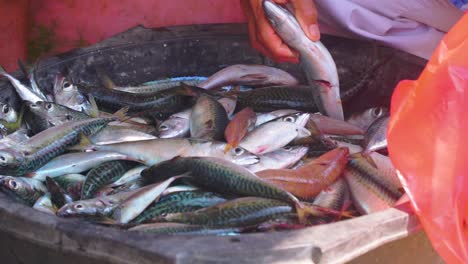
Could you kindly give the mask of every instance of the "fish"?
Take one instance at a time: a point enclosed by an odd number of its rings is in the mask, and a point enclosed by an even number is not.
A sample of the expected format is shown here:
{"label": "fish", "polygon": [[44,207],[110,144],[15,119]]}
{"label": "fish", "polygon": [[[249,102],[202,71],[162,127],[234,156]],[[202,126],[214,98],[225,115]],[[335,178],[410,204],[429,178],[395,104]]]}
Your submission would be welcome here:
{"label": "fish", "polygon": [[393,164],[390,158],[377,152],[372,152],[369,154],[369,158],[373,161],[369,163],[374,163],[377,168],[385,177],[387,179],[395,186],[400,189],[403,189],[402,183],[400,181],[397,174],[396,169]]}
{"label": "fish", "polygon": [[153,201],[157,201],[161,195],[174,181],[185,176],[175,176],[167,179],[159,183],[151,184],[137,190],[128,198],[114,209],[110,217],[115,223],[122,224],[126,224],[133,220],[145,210]]}
{"label": "fish", "polygon": [[27,122],[31,129],[32,133],[36,134],[45,130],[51,127],[57,126],[67,122],[83,120],[91,118],[87,114],[77,111],[61,105],[49,102],[38,102],[34,103],[26,103],[25,105],[27,109],[25,118]]}
{"label": "fish", "polygon": [[122,177],[124,173],[135,166],[135,162],[130,161],[126,160],[113,160],[104,162],[89,171],[86,176],[86,180],[84,182],[82,187],[81,200],[93,198],[97,191],[102,187],[108,184],[117,180]]}
{"label": "fish", "polygon": [[23,84],[17,79],[11,75],[6,72],[2,66],[0,66],[0,74],[8,79],[15,89],[15,90],[23,101],[29,101],[33,103],[40,101],[44,101],[46,99],[42,96],[44,95],[37,94],[28,87]]}
{"label": "fish", "polygon": [[384,107],[374,107],[366,110],[362,112],[353,114],[347,119],[347,122],[351,124],[359,127],[364,131],[366,131],[373,122],[380,117],[388,115],[389,113],[388,109]]}
{"label": "fish", "polygon": [[97,166],[102,163],[109,161],[118,160],[132,160],[128,156],[116,152],[102,151],[94,151],[92,152],[81,152],[69,153],[58,156],[54,158],[44,165],[35,171],[31,172],[27,174],[28,177],[42,181],[45,180],[45,176],[52,177],[56,177],[67,174],[72,174],[81,173],[89,170]]}
{"label": "fish", "polygon": [[0,149],[10,148],[20,143],[29,139],[28,132],[28,130],[22,128],[0,139]]}
{"label": "fish", "polygon": [[103,145],[96,145],[92,146],[92,150],[117,152],[126,155],[132,159],[138,161],[147,166],[151,166],[164,161],[172,159],[179,156],[183,157],[204,156],[222,158],[241,165],[248,165],[258,163],[258,157],[255,155],[240,147],[235,148],[224,154],[226,143],[204,140],[180,138],[174,138],[172,139],[157,139],[118,143]]}
{"label": "fish", "polygon": [[133,224],[138,224],[150,222],[154,219],[170,213],[189,212],[221,203],[227,200],[213,193],[196,190],[197,191],[187,191],[175,192],[161,197],[159,201],[154,202],[132,221]]}
{"label": "fish", "polygon": [[54,82],[53,91],[54,99],[55,103],[62,105],[79,112],[83,112],[89,115],[91,115],[93,111],[93,107],[87,98],[79,91],[78,87],[69,80],[63,75],[57,75]]}
{"label": "fish", "polygon": [[62,217],[87,217],[91,218],[98,217],[108,217],[116,207],[137,192],[137,190],[133,191],[127,192],[122,192],[112,195],[107,196],[103,196],[91,199],[85,200],[81,200],[66,204],[57,211],[57,216]]}
{"label": "fish", "polygon": [[151,93],[131,93],[107,88],[79,85],[79,90],[86,94],[92,94],[97,103],[107,109],[114,110],[124,107],[128,107],[130,112],[148,111],[160,118],[166,115],[170,115],[183,110],[187,107],[191,107],[195,102],[196,98],[202,94],[209,94],[209,92],[201,88],[181,84],[183,85]]}
{"label": "fish", "polygon": [[322,155],[297,170],[285,169],[267,170],[256,172],[256,175],[262,179],[270,183],[291,193],[297,197],[304,200],[309,201],[319,194],[323,190],[336,181],[345,168],[348,160],[348,148],[337,148]]}
{"label": "fish", "polygon": [[269,169],[284,169],[288,168],[296,163],[307,154],[308,150],[308,146],[286,146],[278,150],[259,156],[259,161],[258,163],[246,166],[247,169],[253,172],[256,172]]}
{"label": "fish", "polygon": [[240,110],[247,107],[251,107],[256,112],[268,112],[277,110],[290,109],[306,112],[317,112],[318,109],[314,100],[314,90],[318,89],[318,84],[313,84],[310,86],[303,85],[291,86],[276,86],[260,88],[248,91],[240,92],[237,96],[237,102],[236,109]]}
{"label": "fish", "polygon": [[109,122],[125,118],[126,108],[114,114],[115,116],[108,118],[91,118],[86,120],[82,120],[74,122],[69,122],[50,128],[35,135],[27,140],[20,143],[10,148],[0,150],[0,173],[12,175],[24,175],[37,169],[43,166],[53,158],[65,152],[68,148],[77,144],[81,141],[84,144],[89,141],[86,137],[94,134],[106,126]]}
{"label": "fish", "polygon": [[147,167],[148,166],[140,165],[142,166],[137,166],[127,171],[117,180],[113,182],[108,186],[111,187],[117,187],[133,181],[141,178],[140,175],[142,170],[146,169]]}
{"label": "fish", "polygon": [[189,126],[190,124],[190,133],[191,137],[196,138],[212,140],[224,140],[224,132],[227,125],[229,121],[227,114],[223,106],[218,102],[214,99],[208,96],[202,95],[197,100],[191,111]]}
{"label": "fish", "polygon": [[18,114],[15,109],[12,108],[9,104],[1,103],[0,104],[0,120],[9,123],[14,123],[16,122],[18,118]]}
{"label": "fish", "polygon": [[290,74],[280,69],[263,65],[255,65],[235,64],[227,67],[211,75],[208,79],[198,84],[199,87],[206,89],[214,89],[226,86],[230,86],[243,85],[251,87],[282,85],[298,85],[298,80]]}
{"label": "fish", "polygon": [[263,8],[268,19],[276,32],[286,44],[296,50],[299,54],[300,63],[306,75],[309,85],[318,83],[322,84],[311,88],[314,95],[317,106],[322,113],[333,118],[340,120],[344,120],[343,108],[340,96],[339,78],[336,65],[330,53],[324,45],[319,41],[311,41],[304,32],[295,17],[289,11],[269,0],[263,1]]}
{"label": "fish", "polygon": [[189,136],[190,132],[190,119],[191,109],[188,109],[181,112],[172,115],[166,120],[162,122],[159,126],[159,138],[181,138]]}
{"label": "fish", "polygon": [[257,114],[257,119],[255,125],[256,127],[273,120],[279,118],[277,117],[281,117],[296,113],[300,112],[299,111],[291,109],[280,109],[282,110],[277,110],[270,112]]}
{"label": "fish", "polygon": [[307,206],[303,204],[292,194],[260,178],[245,168],[230,162],[218,158],[194,157],[189,158],[176,158],[148,168],[142,171],[141,176],[149,181],[154,182],[160,181],[170,177],[188,172],[191,179],[195,185],[202,187],[210,191],[215,191],[221,194],[230,194],[240,196],[253,196],[274,199],[288,203],[296,208],[300,221],[304,222],[309,214],[314,215],[321,215],[325,213],[319,208]]}
{"label": "fish", "polygon": [[287,216],[295,214],[294,206],[286,202],[277,200],[255,197],[243,197],[228,201],[209,207],[197,210],[193,212],[170,213],[162,217],[165,221],[179,223],[212,227],[242,227],[255,225],[277,217]]}
{"label": "fish", "polygon": [[108,144],[123,142],[128,142],[141,140],[156,139],[157,137],[153,135],[140,131],[128,127],[118,126],[107,126],[107,127],[98,132],[89,138],[93,143],[97,145]]}
{"label": "fish", "polygon": [[[162,122],[159,127],[159,138],[180,138],[189,136],[190,132],[190,117],[192,109],[188,109],[181,112],[176,113],[172,115],[167,119]],[[228,117],[232,115],[235,109],[236,101],[228,98],[222,98],[217,101],[224,107],[228,115]]]}
{"label": "fish", "polygon": [[148,82],[142,84],[137,86],[120,86],[116,85],[103,69],[96,68],[97,75],[104,87],[109,89],[113,89],[131,93],[149,93],[156,92],[179,86],[183,83],[193,86],[197,86],[200,82],[205,81],[208,77],[196,76],[187,76],[167,78]]}
{"label": "fish", "polygon": [[233,119],[229,122],[225,129],[224,133],[224,137],[227,143],[225,150],[225,152],[229,151],[232,147],[237,147],[242,139],[246,136],[249,131],[254,129],[257,118],[255,112],[251,108],[247,107],[242,110],[235,115]]}
{"label": "fish", "polygon": [[26,67],[26,65],[20,60],[18,60],[18,65],[21,70],[25,76],[29,79],[30,83],[30,86],[31,90],[45,101],[46,101],[47,98],[39,87],[37,82],[36,79],[36,75],[35,73],[37,65],[35,64],[31,66],[33,67]]}
{"label": "fish", "polygon": [[0,103],[0,123],[6,130],[7,134],[10,134],[16,131],[21,127],[25,110],[24,106],[22,106],[19,113],[18,113],[12,108],[7,104],[4,104]]}
{"label": "fish", "polygon": [[176,235],[207,235],[228,236],[232,236],[239,235],[242,230],[238,228],[209,228],[202,226],[189,225],[185,224],[171,223],[153,223],[149,224],[145,224],[136,226],[127,230],[132,231],[149,233],[153,234]]}
{"label": "fish", "polygon": [[298,138],[302,138],[310,136],[310,132],[300,125],[290,122],[279,121],[277,122],[272,122],[266,123],[256,128],[246,136],[243,139],[239,144],[239,146],[256,155],[265,154],[279,149],[285,146],[295,139]]}
{"label": "fish", "polygon": [[375,120],[366,132],[363,144],[364,152],[369,152],[376,151],[387,148],[387,140],[386,136],[389,119],[389,116],[383,116]]}
{"label": "fish", "polygon": [[35,204],[36,201],[44,195],[47,191],[46,186],[42,182],[32,179],[21,177],[4,176],[4,177],[0,179],[0,190],[11,196],[15,198],[19,201],[31,207]]}
{"label": "fish", "polygon": [[331,118],[323,115],[317,114],[313,114],[309,116],[314,122],[317,126],[320,131],[324,134],[345,135],[364,135],[365,131],[361,128],[344,121]]}
{"label": "fish", "polygon": [[[314,205],[339,211],[344,211],[346,208],[346,206],[350,206],[350,194],[349,189],[347,183],[343,178],[339,178],[338,180],[319,193],[315,198],[313,202]],[[335,218],[328,216],[323,217],[318,217],[313,220],[313,224],[324,224],[332,221]]]}
{"label": "fish", "polygon": [[397,201],[404,193],[396,186],[392,186],[391,182],[380,175],[380,172],[374,166],[368,166],[367,160],[364,159],[359,155],[350,158],[348,165],[344,171],[343,175],[350,189],[351,197],[354,205],[361,214],[367,214],[387,209],[393,207]]}
{"label": "fish", "polygon": [[32,207],[34,209],[41,212],[52,215],[56,215],[57,208],[52,204],[51,197],[50,193],[46,193],[36,201]]}

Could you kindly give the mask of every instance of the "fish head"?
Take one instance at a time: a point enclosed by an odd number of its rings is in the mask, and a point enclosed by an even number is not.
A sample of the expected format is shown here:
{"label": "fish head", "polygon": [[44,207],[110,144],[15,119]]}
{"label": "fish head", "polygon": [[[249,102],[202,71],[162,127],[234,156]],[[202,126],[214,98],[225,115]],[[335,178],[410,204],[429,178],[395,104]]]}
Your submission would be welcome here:
{"label": "fish head", "polygon": [[1,189],[7,193],[12,194],[21,198],[30,196],[27,194],[34,192],[34,191],[31,185],[30,185],[25,181],[18,177],[6,176],[8,177],[3,178],[1,182],[0,183]]}
{"label": "fish head", "polygon": [[227,156],[227,159],[239,165],[250,165],[255,164],[259,162],[259,158],[258,156],[251,153],[245,149],[241,147],[238,146],[229,150],[225,155]]}
{"label": "fish head", "polygon": [[2,149],[4,150],[0,150],[0,172],[5,173],[3,174],[15,173],[18,168],[19,168],[22,161],[22,155],[18,153],[15,153],[15,151],[11,149]]}
{"label": "fish head", "polygon": [[89,201],[78,201],[66,204],[60,208],[57,212],[57,215],[61,217],[66,217],[87,216],[94,216],[98,214],[98,211],[96,206],[88,200]]}
{"label": "fish head", "polygon": [[182,136],[188,132],[189,128],[189,119],[182,118],[178,117],[171,117],[160,124],[159,129],[158,127],[159,133],[159,137],[162,138],[173,138]]}
{"label": "fish head", "polygon": [[282,152],[286,154],[295,156],[296,157],[302,157],[307,154],[307,152],[309,148],[307,146],[303,146],[300,145],[296,146],[286,146],[281,149],[283,150]]}
{"label": "fish head", "polygon": [[285,43],[295,48],[299,47],[307,37],[306,36],[293,14],[281,6],[269,0],[265,0],[263,3],[263,8],[268,19],[278,35],[285,41]]}
{"label": "fish head", "polygon": [[376,120],[383,116],[387,115],[389,112],[387,108],[383,107],[374,107],[366,110],[360,113],[353,114],[347,121],[352,124],[362,128],[365,130]]}
{"label": "fish head", "polygon": [[0,119],[3,120],[4,120],[10,123],[13,123],[17,121],[17,112],[7,104],[4,104],[0,103]]}
{"label": "fish head", "polygon": [[296,113],[295,113],[283,116],[279,118],[278,119],[277,121],[289,122],[294,123],[302,127],[304,127],[307,123],[310,117],[310,114],[308,113],[304,113],[298,112]]}

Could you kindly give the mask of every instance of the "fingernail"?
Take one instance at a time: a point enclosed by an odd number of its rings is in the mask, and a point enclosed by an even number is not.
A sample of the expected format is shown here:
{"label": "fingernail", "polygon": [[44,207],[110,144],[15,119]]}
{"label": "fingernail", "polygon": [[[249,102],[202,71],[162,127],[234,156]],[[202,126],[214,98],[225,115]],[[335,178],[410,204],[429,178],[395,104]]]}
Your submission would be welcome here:
{"label": "fingernail", "polygon": [[320,33],[319,28],[317,24],[313,24],[309,26],[309,33],[311,38],[315,41],[319,39],[320,37]]}

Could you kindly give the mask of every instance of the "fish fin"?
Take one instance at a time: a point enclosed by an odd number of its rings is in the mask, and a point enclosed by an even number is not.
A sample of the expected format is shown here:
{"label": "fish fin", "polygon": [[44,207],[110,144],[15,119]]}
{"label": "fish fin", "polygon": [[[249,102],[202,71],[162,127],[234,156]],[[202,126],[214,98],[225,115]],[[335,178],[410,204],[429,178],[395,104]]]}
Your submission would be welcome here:
{"label": "fish fin", "polygon": [[228,143],[228,145],[227,143],[224,149],[224,153],[226,153],[231,150],[234,146]]}
{"label": "fish fin", "polygon": [[99,111],[98,106],[93,95],[92,94],[88,94],[88,99],[90,103],[91,107],[89,114],[91,117],[96,118],[99,116]]}
{"label": "fish fin", "polygon": [[108,89],[113,89],[117,87],[117,86],[105,71],[100,67],[96,67],[95,69],[98,77],[100,80],[103,86]]}
{"label": "fish fin", "polygon": [[79,143],[74,146],[68,148],[69,150],[86,151],[95,150],[95,147],[91,141],[85,134],[81,133],[80,134],[80,139]]}
{"label": "fish fin", "polygon": [[127,106],[122,108],[113,114],[119,121],[124,122],[129,119],[132,117],[127,116],[127,111],[128,113],[129,107]]}

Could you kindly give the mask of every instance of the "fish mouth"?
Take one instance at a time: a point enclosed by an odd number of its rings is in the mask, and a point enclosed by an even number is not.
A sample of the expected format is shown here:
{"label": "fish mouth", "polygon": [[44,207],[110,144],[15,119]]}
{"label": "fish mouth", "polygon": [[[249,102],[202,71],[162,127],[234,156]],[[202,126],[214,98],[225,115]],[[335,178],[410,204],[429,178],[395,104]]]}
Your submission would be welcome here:
{"label": "fish mouth", "polygon": [[233,162],[237,164],[242,166],[251,165],[259,163],[260,160],[259,157],[255,156],[256,155],[252,155],[250,156],[244,157],[239,159],[235,159]]}

